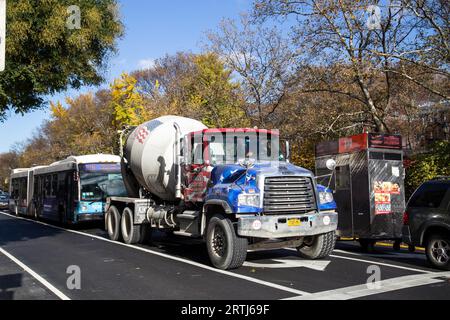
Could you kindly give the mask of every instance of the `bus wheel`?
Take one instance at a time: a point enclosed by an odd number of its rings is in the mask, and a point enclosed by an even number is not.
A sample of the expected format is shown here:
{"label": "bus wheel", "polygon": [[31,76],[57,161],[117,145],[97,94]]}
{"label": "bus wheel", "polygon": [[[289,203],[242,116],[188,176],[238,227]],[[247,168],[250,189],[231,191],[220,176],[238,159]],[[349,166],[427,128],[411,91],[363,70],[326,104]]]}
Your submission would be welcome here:
{"label": "bus wheel", "polygon": [[141,225],[135,225],[134,222],[133,216],[133,212],[128,207],[124,209],[121,220],[121,231],[122,237],[123,239],[126,244],[135,244],[139,242],[141,238]]}
{"label": "bus wheel", "polygon": [[110,239],[114,241],[118,241],[120,237],[120,214],[117,208],[113,206],[112,206],[108,209],[106,221],[106,225],[108,233]]}

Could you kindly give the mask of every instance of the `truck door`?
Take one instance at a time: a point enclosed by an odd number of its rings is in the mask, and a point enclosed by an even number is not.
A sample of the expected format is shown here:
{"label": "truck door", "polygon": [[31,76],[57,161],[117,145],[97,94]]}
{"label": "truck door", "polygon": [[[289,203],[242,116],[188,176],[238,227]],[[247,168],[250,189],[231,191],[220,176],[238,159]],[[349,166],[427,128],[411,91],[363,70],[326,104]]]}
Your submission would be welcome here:
{"label": "truck door", "polygon": [[183,177],[185,187],[183,192],[186,202],[203,202],[205,198],[207,189],[207,185],[210,178],[210,174],[209,165],[205,162],[209,161],[204,157],[204,146],[203,139],[194,139],[193,135],[189,135],[185,141],[183,150],[185,162],[183,166]]}

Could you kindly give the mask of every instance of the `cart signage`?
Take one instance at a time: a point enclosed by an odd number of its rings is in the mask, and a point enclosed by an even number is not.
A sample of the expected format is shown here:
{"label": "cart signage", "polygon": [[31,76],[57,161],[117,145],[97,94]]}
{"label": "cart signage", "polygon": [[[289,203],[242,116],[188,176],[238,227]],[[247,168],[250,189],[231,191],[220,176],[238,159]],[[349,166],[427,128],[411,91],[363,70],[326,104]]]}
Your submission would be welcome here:
{"label": "cart signage", "polygon": [[375,200],[375,215],[384,214],[388,214],[392,212],[392,196],[397,196],[401,195],[401,188],[398,183],[387,182],[383,181],[377,181],[374,186]]}
{"label": "cart signage", "polygon": [[363,150],[367,149],[367,134],[363,134],[354,136],[350,137],[347,137],[339,139],[339,153],[349,153]]}
{"label": "cart signage", "polygon": [[402,140],[401,136],[395,135],[372,134],[371,134],[369,134],[369,148],[380,148],[389,149],[402,150]]}

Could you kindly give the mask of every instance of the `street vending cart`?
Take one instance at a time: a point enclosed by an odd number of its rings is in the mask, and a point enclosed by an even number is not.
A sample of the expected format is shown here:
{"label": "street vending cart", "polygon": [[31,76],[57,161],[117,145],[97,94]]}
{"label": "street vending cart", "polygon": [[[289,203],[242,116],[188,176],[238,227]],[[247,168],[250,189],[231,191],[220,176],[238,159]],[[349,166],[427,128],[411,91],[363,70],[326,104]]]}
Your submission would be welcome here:
{"label": "street vending cart", "polygon": [[[328,186],[333,190],[339,214],[338,237],[343,238],[359,239],[364,250],[371,250],[377,240],[394,240],[395,249],[400,249],[402,233],[403,215],[405,208],[405,197],[402,140],[401,136],[397,135],[375,134],[365,133],[360,135],[342,138],[338,140],[320,143],[316,147],[316,173],[318,177],[318,183]],[[330,158],[336,160],[336,171],[330,176],[326,164]]]}

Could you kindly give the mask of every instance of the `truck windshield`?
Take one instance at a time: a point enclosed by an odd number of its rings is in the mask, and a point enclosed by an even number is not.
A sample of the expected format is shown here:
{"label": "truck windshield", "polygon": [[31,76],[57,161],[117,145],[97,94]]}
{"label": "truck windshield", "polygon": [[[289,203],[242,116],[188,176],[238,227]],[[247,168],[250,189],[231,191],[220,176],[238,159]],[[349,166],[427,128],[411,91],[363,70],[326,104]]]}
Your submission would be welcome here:
{"label": "truck windshield", "polygon": [[111,196],[126,196],[127,194],[123,181],[120,168],[120,164],[83,164],[79,165],[81,189],[81,201],[102,201]]}
{"label": "truck windshield", "polygon": [[253,132],[253,133],[231,133],[216,134],[207,136],[209,156],[212,165],[219,164],[233,164],[243,160],[253,159],[260,162],[279,161],[284,159],[280,150],[280,145],[278,136]]}

